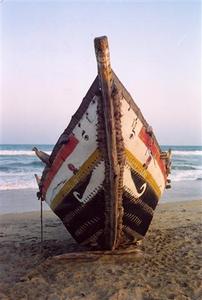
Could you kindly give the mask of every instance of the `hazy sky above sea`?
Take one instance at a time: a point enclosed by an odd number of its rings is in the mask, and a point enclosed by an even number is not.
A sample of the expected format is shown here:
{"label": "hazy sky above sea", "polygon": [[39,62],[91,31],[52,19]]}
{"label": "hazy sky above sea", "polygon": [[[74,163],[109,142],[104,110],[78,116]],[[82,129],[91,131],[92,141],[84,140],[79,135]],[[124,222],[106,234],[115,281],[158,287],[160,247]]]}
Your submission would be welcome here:
{"label": "hazy sky above sea", "polygon": [[1,117],[0,126],[1,132],[0,143],[55,143],[88,90],[97,73],[97,69],[93,41],[96,36],[107,35],[109,39],[112,68],[135,100],[148,122],[153,128],[160,144],[201,144],[201,115],[201,12],[200,1],[75,1],[5,1],[0,2],[1,12],[1,98],[0,109]]}

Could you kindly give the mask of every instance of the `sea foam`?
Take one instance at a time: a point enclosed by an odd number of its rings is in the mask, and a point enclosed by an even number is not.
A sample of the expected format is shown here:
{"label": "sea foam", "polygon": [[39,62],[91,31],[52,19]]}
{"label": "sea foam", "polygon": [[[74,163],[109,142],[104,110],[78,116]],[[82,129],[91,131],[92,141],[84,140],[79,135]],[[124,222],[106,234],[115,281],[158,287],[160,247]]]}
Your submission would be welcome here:
{"label": "sea foam", "polygon": [[[36,155],[34,151],[22,150],[0,150],[0,156],[34,156]],[[47,151],[46,153],[50,155],[51,153],[51,151]]]}

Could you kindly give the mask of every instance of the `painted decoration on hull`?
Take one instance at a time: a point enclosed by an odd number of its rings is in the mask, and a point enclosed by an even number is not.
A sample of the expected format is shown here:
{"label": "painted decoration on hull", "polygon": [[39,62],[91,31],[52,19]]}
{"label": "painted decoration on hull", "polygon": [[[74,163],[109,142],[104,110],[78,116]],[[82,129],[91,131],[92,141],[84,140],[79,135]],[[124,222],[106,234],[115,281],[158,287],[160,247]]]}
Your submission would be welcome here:
{"label": "painted decoration on hull", "polygon": [[[60,148],[55,157],[43,185],[43,193],[49,205],[62,221],[67,229],[78,243],[95,247],[102,248],[105,244],[106,234],[105,230],[106,226],[106,194],[104,185],[106,173],[104,157],[101,151],[102,145],[97,141],[98,131],[101,128],[97,125],[103,123],[99,120],[98,111],[103,108],[100,101],[98,109],[98,102],[102,99],[97,95],[92,98],[85,112],[78,121],[68,137],[67,142]],[[120,120],[121,127],[119,129],[123,138],[124,155],[125,164],[123,172],[122,189],[122,213],[119,226],[122,238],[120,243],[131,243],[135,240],[143,238],[151,222],[154,210],[158,202],[158,200],[165,186],[164,168],[157,156],[159,151],[152,138],[147,132],[143,123],[135,112],[130,106],[124,97],[120,97],[119,102],[122,116]]]}
{"label": "painted decoration on hull", "polygon": [[95,48],[98,70],[98,75],[80,105],[67,127],[59,138],[50,156],[35,149],[36,153],[46,165],[41,180],[36,176],[39,187],[38,199],[45,200],[62,221],[66,228],[78,243],[94,247],[98,249],[113,250],[123,245],[128,245],[139,239],[143,238],[146,233],[152,219],[155,208],[167,182],[167,178],[170,168],[170,158],[171,153],[161,152],[160,148],[151,128],[147,123],[139,109],[129,94],[111,69],[107,37],[95,38]]}
{"label": "painted decoration on hull", "polygon": [[91,243],[97,243],[97,238],[103,233],[104,223],[104,193],[103,189],[104,173],[104,162],[102,161],[94,168],[84,180],[79,182],[62,200],[57,206],[54,211],[62,221],[68,230],[77,242],[85,244]]}
{"label": "painted decoration on hull", "polygon": [[[68,138],[66,144],[63,145],[58,152],[46,177],[43,184],[43,194],[47,203],[54,209],[71,190],[78,183],[76,182],[81,180],[90,174],[95,166],[99,163],[101,156],[97,147],[96,137],[97,133],[97,105],[98,97],[94,96],[87,109],[72,131],[71,135]],[[87,202],[86,198],[81,198],[81,195],[75,191],[75,197]],[[101,180],[99,176],[97,180]]]}
{"label": "painted decoration on hull", "polygon": [[43,183],[43,188],[42,190],[44,198],[51,208],[62,221],[66,228],[77,242],[81,244],[95,246],[104,242],[103,234],[104,230],[105,214],[105,198],[103,186],[105,175],[105,164],[97,144],[98,126],[97,106],[100,99],[99,95],[94,95],[84,113],[75,125],[67,139],[57,152]]}
{"label": "painted decoration on hull", "polygon": [[160,159],[160,151],[158,147],[155,142],[151,128],[145,128],[145,124],[141,121],[137,114],[124,98],[122,98],[121,111],[122,109],[122,134],[124,139],[124,143],[126,151],[126,160],[128,160],[127,158],[131,153],[135,160],[137,165],[141,168],[141,173],[143,177],[147,175],[146,181],[150,176],[150,181],[152,181],[155,188],[156,193],[160,196],[165,188],[166,178],[166,171],[165,167],[163,163]]}
{"label": "painted decoration on hull", "polygon": [[153,135],[152,131],[144,121],[140,115],[135,110],[123,96],[121,99],[121,108],[122,116],[121,120],[122,130],[122,134],[124,141],[126,166],[125,164],[123,179],[123,193],[122,200],[124,213],[122,222],[124,236],[125,238],[124,243],[130,243],[136,240],[143,238],[147,231],[152,219],[155,208],[162,193],[165,187],[166,179],[166,170],[165,166],[160,158],[160,150]]}
{"label": "painted decoration on hull", "polygon": [[147,181],[135,170],[128,165],[127,164],[124,170],[123,189],[123,206],[124,210],[123,223],[123,230],[129,243],[133,240],[141,238],[145,235],[150,224],[153,216],[154,211],[158,202],[158,197],[148,181]]}

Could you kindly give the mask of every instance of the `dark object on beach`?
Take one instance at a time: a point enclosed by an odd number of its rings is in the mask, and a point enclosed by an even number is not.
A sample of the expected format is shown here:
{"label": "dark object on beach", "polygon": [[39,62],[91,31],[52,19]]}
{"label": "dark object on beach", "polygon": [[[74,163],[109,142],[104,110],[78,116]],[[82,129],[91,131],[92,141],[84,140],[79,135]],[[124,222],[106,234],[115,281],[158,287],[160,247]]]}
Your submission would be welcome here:
{"label": "dark object on beach", "polygon": [[111,69],[107,37],[100,37],[95,39],[95,48],[98,70],[98,75],[83,100],[80,106],[72,118],[68,126],[60,137],[49,157],[38,151],[38,157],[45,159],[46,165],[39,183],[39,194],[42,200],[46,201],[62,221],[66,228],[77,242],[92,249],[111,250],[129,246],[145,236],[153,216],[157,203],[167,184],[167,178],[170,171],[171,152],[162,152],[153,133],[152,127],[148,125],[139,109],[128,92]]}

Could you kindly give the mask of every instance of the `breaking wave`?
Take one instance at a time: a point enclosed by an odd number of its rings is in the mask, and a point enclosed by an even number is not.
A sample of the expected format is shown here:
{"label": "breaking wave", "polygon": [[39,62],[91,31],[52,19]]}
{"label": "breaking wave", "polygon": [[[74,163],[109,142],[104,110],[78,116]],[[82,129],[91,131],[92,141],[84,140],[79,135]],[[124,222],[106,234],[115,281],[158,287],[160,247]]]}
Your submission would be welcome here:
{"label": "breaking wave", "polygon": [[[37,185],[34,176],[36,172],[40,177],[44,167],[42,162],[37,158],[35,154],[32,150],[33,146],[31,145],[0,145],[0,190],[16,189],[37,188]],[[180,182],[181,181],[202,181],[202,147],[198,146],[162,146],[165,151],[171,148],[173,156],[172,157],[172,168],[170,177],[172,181]],[[36,145],[37,148],[40,149],[50,155],[53,148],[53,145]]]}
{"label": "breaking wave", "polygon": [[[34,151],[28,150],[30,151],[18,150],[0,150],[0,156],[36,156]],[[51,151],[46,151],[46,153],[50,155],[51,153]]]}
{"label": "breaking wave", "polygon": [[194,151],[187,151],[173,150],[172,153],[174,156],[202,156],[202,151],[198,150]]}

